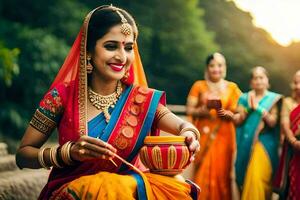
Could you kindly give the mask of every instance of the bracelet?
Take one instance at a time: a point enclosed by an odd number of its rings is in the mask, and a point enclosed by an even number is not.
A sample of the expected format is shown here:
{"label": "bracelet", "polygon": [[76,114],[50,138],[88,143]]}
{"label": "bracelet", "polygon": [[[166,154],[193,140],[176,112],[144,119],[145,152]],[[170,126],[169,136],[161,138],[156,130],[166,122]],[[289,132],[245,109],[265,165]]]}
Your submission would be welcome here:
{"label": "bracelet", "polygon": [[57,151],[56,158],[60,166],[65,166],[66,165],[62,159],[61,154],[62,145],[61,147],[60,145],[57,149]]}
{"label": "bracelet", "polygon": [[74,143],[75,142],[68,141],[70,142],[66,142],[61,148],[61,157],[64,163],[68,165],[73,165],[75,163],[71,157],[70,153],[71,147]]}
{"label": "bracelet", "polygon": [[50,168],[51,167],[47,166],[44,160],[44,152],[46,149],[47,148],[43,148],[39,150],[38,155],[38,161],[40,165],[44,168],[49,170]]}
{"label": "bracelet", "polygon": [[260,106],[259,105],[256,109],[262,116],[266,111],[266,109]]}
{"label": "bracelet", "polygon": [[62,168],[64,167],[60,165],[57,160],[57,148],[59,147],[51,147],[50,150],[50,160],[54,167],[58,168]]}
{"label": "bracelet", "polygon": [[291,145],[295,145],[293,144],[298,140],[295,138],[294,137],[292,141],[290,141]]}
{"label": "bracelet", "polygon": [[195,136],[196,140],[199,140],[200,138],[200,132],[198,131],[199,130],[193,127],[186,127],[182,129],[181,130],[179,134],[181,135],[183,132],[189,131],[193,132],[193,133]]}

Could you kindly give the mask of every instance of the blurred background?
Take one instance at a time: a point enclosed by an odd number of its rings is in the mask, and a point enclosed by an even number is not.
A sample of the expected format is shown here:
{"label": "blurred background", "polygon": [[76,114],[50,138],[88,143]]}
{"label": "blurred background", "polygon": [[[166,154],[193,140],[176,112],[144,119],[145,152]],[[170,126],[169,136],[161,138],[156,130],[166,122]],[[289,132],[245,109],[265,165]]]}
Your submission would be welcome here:
{"label": "blurred background", "polygon": [[260,65],[265,67],[269,70],[272,90],[287,95],[291,92],[289,84],[293,73],[300,68],[300,45],[299,20],[300,16],[296,16],[300,6],[298,0],[238,0],[234,1],[218,0],[135,0],[127,1],[123,0],[109,1],[83,0],[25,0],[0,0],[0,141],[8,143],[10,152],[14,152],[39,101],[47,90],[67,54],[72,43],[78,33],[84,17],[94,7],[104,4],[112,4],[128,10],[135,18],[140,32],[138,40],[140,52],[150,87],[166,91],[168,103],[181,105],[185,104],[187,94],[193,82],[198,79],[203,79],[203,72],[205,68],[205,59],[208,54],[218,51],[225,55],[228,66],[227,79],[236,82],[243,91],[247,91],[249,87],[250,69],[255,66]]}

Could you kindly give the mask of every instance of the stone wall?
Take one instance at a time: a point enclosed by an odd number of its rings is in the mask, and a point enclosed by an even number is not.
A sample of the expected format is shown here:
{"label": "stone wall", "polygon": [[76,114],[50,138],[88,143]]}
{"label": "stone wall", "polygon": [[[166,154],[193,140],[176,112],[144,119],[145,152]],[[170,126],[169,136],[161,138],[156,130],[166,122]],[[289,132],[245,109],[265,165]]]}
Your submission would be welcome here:
{"label": "stone wall", "polygon": [[8,154],[7,149],[7,145],[4,143],[0,143],[0,200],[36,200],[40,192],[45,184],[46,184],[49,173],[49,171],[41,169],[37,170],[33,170],[27,169],[20,170],[16,165],[15,160],[15,155]]}

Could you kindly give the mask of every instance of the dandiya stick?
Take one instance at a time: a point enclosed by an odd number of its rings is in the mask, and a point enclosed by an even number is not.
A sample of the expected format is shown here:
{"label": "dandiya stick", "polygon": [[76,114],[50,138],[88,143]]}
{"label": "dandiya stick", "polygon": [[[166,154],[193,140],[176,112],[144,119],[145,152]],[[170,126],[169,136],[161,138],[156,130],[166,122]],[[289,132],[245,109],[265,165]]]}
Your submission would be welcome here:
{"label": "dandiya stick", "polygon": [[[114,153],[114,157],[115,157],[121,161],[128,166],[132,168],[132,169],[140,174],[143,173],[143,172],[133,165],[118,155]],[[112,159],[111,161],[113,162]]]}
{"label": "dandiya stick", "polygon": [[118,155],[114,153],[114,156],[125,164],[130,167],[140,175],[145,183],[145,186],[146,194],[149,200],[150,199],[154,199],[154,195],[153,195],[151,187],[148,185],[150,185],[145,174],[140,170],[136,167]]}

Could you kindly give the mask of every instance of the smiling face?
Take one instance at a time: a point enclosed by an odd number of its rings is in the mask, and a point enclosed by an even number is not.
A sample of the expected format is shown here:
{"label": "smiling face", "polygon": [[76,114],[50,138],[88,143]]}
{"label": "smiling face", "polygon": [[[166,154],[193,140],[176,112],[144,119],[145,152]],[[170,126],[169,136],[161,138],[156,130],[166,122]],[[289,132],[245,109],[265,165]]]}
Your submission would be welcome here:
{"label": "smiling face", "polygon": [[267,76],[266,71],[261,67],[256,67],[253,71],[252,73],[251,86],[253,90],[262,91],[267,90],[269,86],[269,80]]}
{"label": "smiling face", "polygon": [[213,59],[211,59],[207,66],[207,73],[209,80],[214,81],[212,82],[217,82],[223,78],[224,78],[226,71],[226,62],[223,56],[217,53],[215,55],[214,53]]}
{"label": "smiling face", "polygon": [[93,52],[88,52],[88,56],[91,56],[91,61],[94,68],[93,73],[98,76],[102,79],[107,80],[118,80],[122,79],[126,71],[133,62],[134,60],[134,53],[133,49],[134,41],[134,34],[128,35],[124,35],[121,31],[121,25],[115,25],[101,38],[96,41],[96,44]]}

